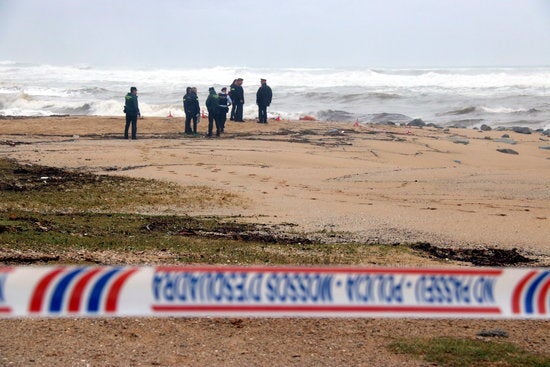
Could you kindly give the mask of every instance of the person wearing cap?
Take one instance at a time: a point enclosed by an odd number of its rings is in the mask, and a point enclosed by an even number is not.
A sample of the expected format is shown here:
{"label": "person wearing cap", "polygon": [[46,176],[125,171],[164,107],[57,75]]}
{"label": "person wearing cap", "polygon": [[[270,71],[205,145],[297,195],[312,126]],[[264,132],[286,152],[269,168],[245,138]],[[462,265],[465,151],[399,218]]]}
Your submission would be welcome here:
{"label": "person wearing cap", "polygon": [[233,117],[235,122],[244,122],[243,117],[243,110],[245,101],[244,98],[244,90],[242,86],[243,82],[243,78],[237,78],[233,86],[230,91],[230,96],[235,107],[234,115]]}
{"label": "person wearing cap", "polygon": [[137,140],[137,120],[138,116],[141,116],[138,104],[137,87],[131,87],[129,93],[125,97],[125,102],[124,111],[126,115],[126,122],[124,134],[124,138],[128,140],[128,131],[131,124],[131,136],[132,140]]}
{"label": "person wearing cap", "polygon": [[207,136],[212,137],[213,128],[214,120],[216,123],[216,136],[220,136],[221,129],[219,125],[219,117],[217,116],[219,103],[219,97],[214,88],[210,86],[209,90],[209,94],[206,100],[206,105],[208,112],[208,131]]}
{"label": "person wearing cap", "polygon": [[256,102],[258,106],[259,116],[258,123],[267,123],[267,107],[270,106],[272,99],[272,91],[270,87],[266,83],[266,79],[261,78],[261,85],[258,90],[256,96]]}

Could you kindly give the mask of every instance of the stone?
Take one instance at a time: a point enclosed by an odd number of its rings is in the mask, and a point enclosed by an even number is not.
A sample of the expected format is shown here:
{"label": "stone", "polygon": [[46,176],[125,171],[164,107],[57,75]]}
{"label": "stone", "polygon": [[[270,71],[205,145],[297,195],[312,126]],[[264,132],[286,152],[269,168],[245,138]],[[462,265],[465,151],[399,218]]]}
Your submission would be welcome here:
{"label": "stone", "polygon": [[497,142],[504,143],[514,145],[518,143],[514,140],[510,138],[498,138],[500,139],[495,139],[492,141]]}
{"label": "stone", "polygon": [[432,123],[428,123],[426,126],[426,127],[430,127],[438,129],[442,129],[442,127],[436,124]]}
{"label": "stone", "polygon": [[492,129],[491,127],[485,124],[482,124],[480,128],[481,131],[491,131]]}
{"label": "stone", "polygon": [[514,128],[513,126],[511,130],[517,133],[526,134],[531,134],[532,132],[532,130],[528,127],[523,127],[515,126]]}
{"label": "stone", "polygon": [[386,113],[375,114],[366,116],[368,121],[379,124],[387,124],[391,123],[396,124],[405,124],[413,119],[408,116],[402,114]]}
{"label": "stone", "polygon": [[493,329],[491,330],[483,330],[477,333],[476,335],[482,337],[497,337],[506,338],[509,336],[507,332],[505,330],[499,329]]}
{"label": "stone", "polygon": [[417,119],[413,119],[413,120],[407,123],[407,126],[412,126],[421,127],[426,126],[425,122],[422,119],[418,118]]}
{"label": "stone", "polygon": [[458,144],[468,145],[470,141],[468,139],[464,138],[455,137],[451,137],[450,139],[453,143]]}
{"label": "stone", "polygon": [[519,155],[520,154],[516,151],[512,149],[497,149],[497,151],[502,153],[515,155]]}

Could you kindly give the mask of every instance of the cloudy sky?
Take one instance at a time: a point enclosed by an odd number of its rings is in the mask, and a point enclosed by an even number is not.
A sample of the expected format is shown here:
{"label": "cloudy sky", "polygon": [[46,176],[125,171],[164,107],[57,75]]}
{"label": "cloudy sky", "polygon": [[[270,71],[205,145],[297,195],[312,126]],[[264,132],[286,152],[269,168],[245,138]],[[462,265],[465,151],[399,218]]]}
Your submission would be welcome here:
{"label": "cloudy sky", "polygon": [[0,0],[0,60],[57,64],[83,64],[99,66],[166,67],[235,66],[268,67],[459,67],[482,66],[550,66],[550,0],[216,0]]}

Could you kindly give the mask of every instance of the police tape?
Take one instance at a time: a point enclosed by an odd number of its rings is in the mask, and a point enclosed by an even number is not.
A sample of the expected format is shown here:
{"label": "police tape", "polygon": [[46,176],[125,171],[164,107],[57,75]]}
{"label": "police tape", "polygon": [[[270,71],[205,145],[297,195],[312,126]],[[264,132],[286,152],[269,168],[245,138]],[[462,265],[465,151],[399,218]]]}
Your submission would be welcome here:
{"label": "police tape", "polygon": [[382,317],[550,319],[550,270],[542,268],[443,268],[439,269],[279,266],[275,267],[241,266],[161,266],[154,267],[112,266],[44,266],[40,267],[0,267],[0,317],[38,317],[177,316],[192,317],[215,316],[262,317]]}

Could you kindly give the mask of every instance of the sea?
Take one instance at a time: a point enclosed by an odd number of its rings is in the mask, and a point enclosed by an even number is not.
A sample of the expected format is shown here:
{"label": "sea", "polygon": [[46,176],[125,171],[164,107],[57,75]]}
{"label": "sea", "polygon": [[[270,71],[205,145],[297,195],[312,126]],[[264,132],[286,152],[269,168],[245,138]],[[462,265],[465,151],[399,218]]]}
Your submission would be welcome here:
{"label": "sea", "polygon": [[0,61],[0,116],[96,115],[101,116],[122,116],[124,99],[131,86],[137,86],[142,116],[184,117],[182,98],[187,86],[197,87],[203,109],[209,87],[220,89],[239,77],[244,79],[245,101],[245,119],[256,119],[255,95],[261,78],[265,78],[273,91],[273,101],[268,111],[270,116],[276,118],[298,120],[307,116],[322,121],[398,123],[403,125],[413,119],[418,119],[441,126],[479,127],[484,124],[493,127],[521,126],[536,129],[550,129],[550,67],[449,68],[261,68],[224,66],[203,68],[142,68],[98,67],[87,65],[46,65]]}

